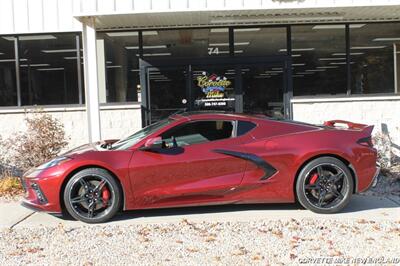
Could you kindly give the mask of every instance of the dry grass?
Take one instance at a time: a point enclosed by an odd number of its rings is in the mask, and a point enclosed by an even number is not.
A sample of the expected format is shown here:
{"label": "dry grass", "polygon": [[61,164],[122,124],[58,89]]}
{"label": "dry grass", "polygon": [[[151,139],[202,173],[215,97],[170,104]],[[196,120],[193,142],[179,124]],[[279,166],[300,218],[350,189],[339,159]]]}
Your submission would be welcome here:
{"label": "dry grass", "polygon": [[23,188],[19,178],[17,177],[3,177],[5,178],[0,178],[0,197],[5,197],[3,196],[11,197],[19,195],[23,193]]}

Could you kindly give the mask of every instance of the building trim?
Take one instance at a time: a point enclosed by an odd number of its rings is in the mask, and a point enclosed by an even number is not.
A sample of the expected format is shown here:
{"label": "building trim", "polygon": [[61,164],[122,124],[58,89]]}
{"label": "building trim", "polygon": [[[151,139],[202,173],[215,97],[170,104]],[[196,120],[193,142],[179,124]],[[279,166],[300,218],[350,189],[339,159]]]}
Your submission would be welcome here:
{"label": "building trim", "polygon": [[[13,107],[4,107],[0,108],[0,114],[16,114],[33,112],[38,111],[42,111],[47,113],[58,112],[65,112],[86,111],[86,107],[83,105],[56,105],[52,106],[48,105],[49,106],[35,106]],[[130,102],[132,103],[120,104],[106,104],[100,105],[100,111],[113,110],[125,110],[134,109],[132,110],[140,109],[141,107],[140,103],[136,102]]]}
{"label": "building trim", "polygon": [[400,101],[400,95],[387,95],[355,96],[345,96],[347,95],[333,97],[325,96],[319,96],[302,98],[304,97],[296,97],[291,100],[291,103],[299,104],[306,103],[315,103],[336,102],[350,102],[371,101]]}

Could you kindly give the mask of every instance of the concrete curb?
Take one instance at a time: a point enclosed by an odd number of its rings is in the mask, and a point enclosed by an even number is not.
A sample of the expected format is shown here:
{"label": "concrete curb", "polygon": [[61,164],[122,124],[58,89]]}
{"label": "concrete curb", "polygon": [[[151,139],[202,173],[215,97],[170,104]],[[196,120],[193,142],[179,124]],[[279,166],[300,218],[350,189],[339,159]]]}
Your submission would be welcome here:
{"label": "concrete curb", "polygon": [[21,206],[19,202],[13,202],[9,203],[0,203],[0,228],[8,228],[10,229],[14,227],[27,219],[35,213],[35,211],[30,210]]}

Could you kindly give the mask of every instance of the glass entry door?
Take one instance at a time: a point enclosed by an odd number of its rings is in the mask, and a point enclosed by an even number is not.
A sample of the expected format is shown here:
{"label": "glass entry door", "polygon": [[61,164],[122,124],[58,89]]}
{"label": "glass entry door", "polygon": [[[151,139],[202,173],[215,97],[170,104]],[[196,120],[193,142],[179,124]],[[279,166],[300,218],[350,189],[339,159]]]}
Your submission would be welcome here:
{"label": "glass entry door", "polygon": [[260,114],[278,118],[290,117],[290,88],[288,63],[289,59],[280,57],[278,58],[226,58],[219,60],[177,60],[173,62],[160,61],[154,62],[140,61],[140,65],[142,96],[142,116],[143,126],[153,123],[176,112],[182,111],[213,110],[243,113]]}
{"label": "glass entry door", "polygon": [[148,68],[147,73],[147,93],[149,112],[148,118],[150,124],[166,117],[173,113],[186,109],[187,105],[187,84],[188,72],[186,66],[179,66],[177,67],[158,67]]}

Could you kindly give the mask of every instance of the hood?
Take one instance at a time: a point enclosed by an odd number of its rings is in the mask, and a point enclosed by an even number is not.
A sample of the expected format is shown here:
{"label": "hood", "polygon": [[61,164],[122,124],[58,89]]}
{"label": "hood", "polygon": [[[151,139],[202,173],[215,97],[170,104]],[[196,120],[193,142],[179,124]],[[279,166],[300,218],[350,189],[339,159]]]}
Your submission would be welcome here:
{"label": "hood", "polygon": [[108,145],[110,145],[119,140],[113,139],[112,140],[108,140],[100,141],[95,142],[82,145],[72,149],[61,155],[64,156],[71,157],[74,155],[82,154],[87,152],[94,151],[107,151],[108,149]]}

